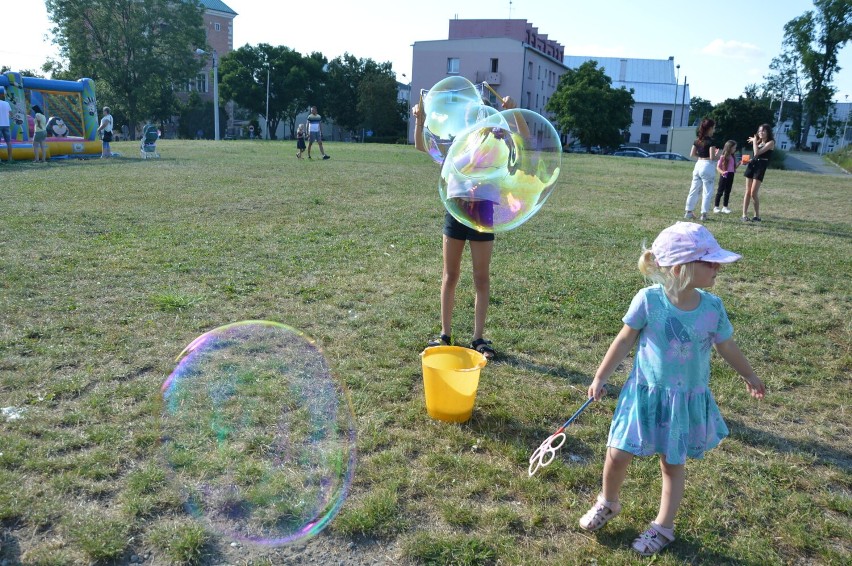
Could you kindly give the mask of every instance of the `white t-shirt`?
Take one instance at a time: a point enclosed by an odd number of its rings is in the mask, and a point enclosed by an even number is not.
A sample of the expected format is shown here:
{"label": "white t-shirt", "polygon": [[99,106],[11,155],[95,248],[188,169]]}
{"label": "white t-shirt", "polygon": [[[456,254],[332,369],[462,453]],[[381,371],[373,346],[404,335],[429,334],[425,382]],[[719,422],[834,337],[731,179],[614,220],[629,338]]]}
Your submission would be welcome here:
{"label": "white t-shirt", "polygon": [[11,107],[9,103],[4,100],[0,100],[0,127],[10,127],[10,117]]}
{"label": "white t-shirt", "polygon": [[109,115],[105,115],[102,119],[100,124],[103,131],[108,132],[112,132],[113,128],[113,119],[111,114]]}

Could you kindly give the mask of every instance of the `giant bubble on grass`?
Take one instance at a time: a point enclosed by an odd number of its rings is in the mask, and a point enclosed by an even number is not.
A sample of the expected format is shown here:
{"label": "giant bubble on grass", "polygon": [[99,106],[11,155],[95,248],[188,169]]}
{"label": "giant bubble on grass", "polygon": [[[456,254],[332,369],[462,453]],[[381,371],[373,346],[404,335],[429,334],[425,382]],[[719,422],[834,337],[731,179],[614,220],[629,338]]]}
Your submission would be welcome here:
{"label": "giant bubble on grass", "polygon": [[466,78],[459,76],[452,76],[441,80],[423,95],[423,107],[425,114],[423,133],[424,144],[427,152],[438,164],[442,163],[453,141],[459,133],[487,116],[495,114],[496,110],[482,103],[482,99],[478,88]]}
{"label": "giant bubble on grass", "polygon": [[541,207],[553,191],[561,170],[562,148],[559,136],[551,122],[538,113],[525,109],[510,109],[492,115],[460,132],[455,138],[443,162],[439,184],[440,195],[446,209],[461,223],[480,232],[502,232],[516,228],[531,218]]}
{"label": "giant bubble on grass", "polygon": [[212,532],[245,542],[274,546],[296,542],[317,534],[337,515],[349,491],[355,466],[355,429],[350,400],[342,382],[334,378],[318,345],[301,333],[285,325],[268,321],[245,321],[219,327],[196,338],[180,353],[178,365],[162,386],[165,409],[163,417],[163,453],[173,479],[184,498],[186,509]]}

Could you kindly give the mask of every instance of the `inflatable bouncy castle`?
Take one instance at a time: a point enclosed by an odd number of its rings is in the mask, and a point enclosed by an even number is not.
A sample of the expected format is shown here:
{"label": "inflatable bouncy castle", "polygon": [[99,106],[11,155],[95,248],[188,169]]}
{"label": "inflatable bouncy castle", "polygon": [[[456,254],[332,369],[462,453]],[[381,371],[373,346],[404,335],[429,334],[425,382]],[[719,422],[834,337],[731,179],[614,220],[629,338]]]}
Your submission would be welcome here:
{"label": "inflatable bouncy castle", "polygon": [[[5,88],[5,99],[10,104],[12,112],[11,122],[12,156],[15,160],[33,159],[34,155],[32,144],[34,121],[33,105],[39,105],[48,120],[46,144],[49,157],[83,157],[101,155],[101,142],[97,139],[98,115],[94,83],[91,79],[85,78],[75,81],[69,81],[23,77],[17,72],[0,73],[0,87]],[[5,144],[0,143],[0,159],[7,159]]]}

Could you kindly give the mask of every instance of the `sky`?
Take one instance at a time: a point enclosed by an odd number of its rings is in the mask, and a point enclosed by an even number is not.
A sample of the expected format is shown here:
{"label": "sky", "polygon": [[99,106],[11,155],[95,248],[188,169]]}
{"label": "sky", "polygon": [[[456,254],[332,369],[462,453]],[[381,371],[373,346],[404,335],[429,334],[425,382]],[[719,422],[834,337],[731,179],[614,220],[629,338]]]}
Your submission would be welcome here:
{"label": "sky", "polygon": [[[813,8],[811,0],[775,0],[770,3],[723,0],[707,3],[691,3],[680,0],[463,0],[428,0],[418,3],[395,0],[323,0],[314,5],[309,2],[273,2],[269,0],[224,0],[238,15],[234,21],[234,48],[262,43],[286,46],[305,55],[318,51],[331,60],[347,52],[360,59],[372,59],[378,63],[391,62],[399,82],[410,83],[413,42],[447,39],[450,19],[524,19],[565,47],[565,55],[666,59],[672,56],[680,67],[678,80],[689,82],[691,96],[704,98],[715,104],[741,95],[748,84],[761,84],[772,59],[782,52],[783,27],[787,22]],[[2,0],[2,4],[17,3],[26,8],[15,25],[5,25],[0,38],[0,64],[16,69],[39,69],[46,59],[59,53],[49,38],[50,23],[42,0]],[[835,75],[836,101],[845,102],[852,93],[852,44],[847,44],[839,55],[841,71]]]}

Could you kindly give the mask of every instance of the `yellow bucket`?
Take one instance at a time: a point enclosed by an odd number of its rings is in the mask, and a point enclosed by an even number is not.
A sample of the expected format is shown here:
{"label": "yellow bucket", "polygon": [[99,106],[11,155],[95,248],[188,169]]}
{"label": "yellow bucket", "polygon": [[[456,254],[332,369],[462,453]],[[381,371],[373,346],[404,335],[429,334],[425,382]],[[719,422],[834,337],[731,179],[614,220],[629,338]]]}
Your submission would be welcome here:
{"label": "yellow bucket", "polygon": [[488,361],[482,354],[471,349],[455,346],[438,346],[428,348],[421,353],[426,406],[428,414],[433,418],[447,422],[465,422],[471,417],[478,387],[480,371]]}

